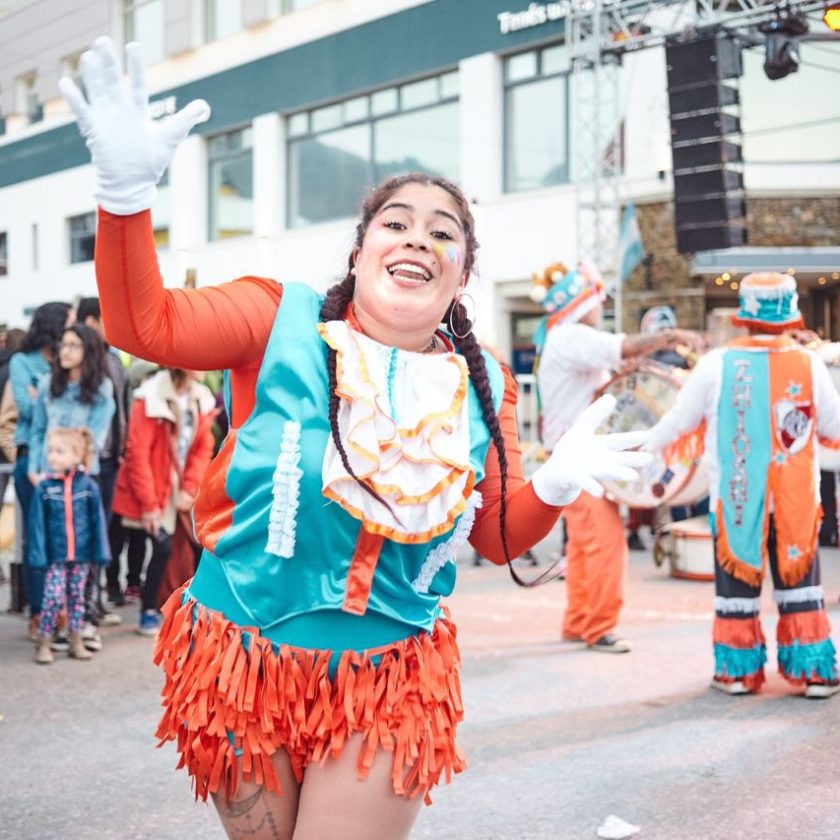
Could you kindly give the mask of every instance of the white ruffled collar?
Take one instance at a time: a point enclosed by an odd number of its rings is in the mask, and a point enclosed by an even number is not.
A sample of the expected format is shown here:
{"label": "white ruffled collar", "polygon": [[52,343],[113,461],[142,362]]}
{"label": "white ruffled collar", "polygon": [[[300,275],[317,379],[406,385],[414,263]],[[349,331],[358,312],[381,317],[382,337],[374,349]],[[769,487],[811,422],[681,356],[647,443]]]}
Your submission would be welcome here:
{"label": "white ruffled collar", "polygon": [[347,472],[331,437],[328,443],[322,467],[323,493],[364,523],[366,530],[403,543],[425,542],[451,529],[456,517],[464,511],[476,478],[469,462],[468,368],[462,356],[453,352],[428,354],[405,351],[379,344],[343,321],[331,321],[318,326],[322,338],[337,352],[336,391],[340,397],[338,424],[341,440],[354,473],[388,502],[390,510],[363,489]]}

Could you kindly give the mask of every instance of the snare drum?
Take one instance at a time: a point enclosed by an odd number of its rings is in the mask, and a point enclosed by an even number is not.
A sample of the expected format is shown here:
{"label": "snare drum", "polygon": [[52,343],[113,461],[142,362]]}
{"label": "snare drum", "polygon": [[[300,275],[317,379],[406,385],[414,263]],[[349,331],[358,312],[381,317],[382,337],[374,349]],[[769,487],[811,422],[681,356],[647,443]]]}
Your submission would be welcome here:
{"label": "snare drum", "polygon": [[[616,397],[616,408],[598,432],[626,432],[650,429],[673,405],[682,383],[687,375],[686,371],[646,362],[636,370],[617,374],[596,396],[607,393]],[[631,482],[603,482],[609,496],[619,502],[633,508],[647,508],[690,505],[703,499],[708,493],[708,479],[703,457],[666,464],[658,453],[649,465],[639,471],[639,478]]]}
{"label": "snare drum", "polygon": [[668,559],[671,576],[683,579],[707,581],[714,581],[714,546],[708,516],[704,515],[665,525],[655,537],[654,556],[658,566]]}

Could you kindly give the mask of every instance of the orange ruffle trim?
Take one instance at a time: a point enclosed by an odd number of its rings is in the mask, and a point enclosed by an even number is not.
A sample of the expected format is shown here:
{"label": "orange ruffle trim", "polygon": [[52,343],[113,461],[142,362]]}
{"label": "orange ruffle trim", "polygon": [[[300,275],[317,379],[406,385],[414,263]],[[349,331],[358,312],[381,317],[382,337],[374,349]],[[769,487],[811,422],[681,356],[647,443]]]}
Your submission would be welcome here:
{"label": "orange ruffle trim", "polygon": [[467,764],[455,738],[457,724],[463,719],[459,674],[460,659],[454,625],[441,618],[432,631],[363,653],[343,651],[332,679],[329,674],[332,652],[280,646],[279,650],[253,628],[243,628],[183,596],[183,587],[175,592],[163,608],[165,619],[155,644],[154,660],[166,672],[162,696],[165,711],[156,732],[160,745],[175,740],[181,757],[177,768],[185,767],[194,781],[196,799],[221,792],[228,800],[235,794],[239,773],[270,791],[283,793],[271,759],[276,750],[285,749],[299,782],[308,763],[340,756],[349,737],[360,732],[363,738],[357,761],[357,775],[363,781],[379,752],[391,753],[394,793],[411,797],[422,793],[429,804],[429,791],[444,775],[447,782]]}

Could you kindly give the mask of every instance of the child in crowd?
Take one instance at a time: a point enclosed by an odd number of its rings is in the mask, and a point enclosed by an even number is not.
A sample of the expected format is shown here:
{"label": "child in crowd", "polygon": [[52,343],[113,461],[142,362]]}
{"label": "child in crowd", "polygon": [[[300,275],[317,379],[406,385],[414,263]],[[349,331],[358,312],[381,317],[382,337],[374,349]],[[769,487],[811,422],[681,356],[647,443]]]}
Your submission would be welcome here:
{"label": "child in crowd", "polygon": [[111,560],[106,533],[105,517],[98,485],[85,471],[93,456],[93,439],[89,430],[55,427],[47,433],[47,464],[49,471],[36,487],[29,515],[29,559],[34,568],[46,569],[46,575],[37,649],[35,659],[38,664],[49,664],[54,660],[50,645],[59,612],[66,604],[70,637],[69,655],[80,660],[88,660],[93,656],[84,646],[81,634],[85,604],[85,582],[92,564],[105,565]]}

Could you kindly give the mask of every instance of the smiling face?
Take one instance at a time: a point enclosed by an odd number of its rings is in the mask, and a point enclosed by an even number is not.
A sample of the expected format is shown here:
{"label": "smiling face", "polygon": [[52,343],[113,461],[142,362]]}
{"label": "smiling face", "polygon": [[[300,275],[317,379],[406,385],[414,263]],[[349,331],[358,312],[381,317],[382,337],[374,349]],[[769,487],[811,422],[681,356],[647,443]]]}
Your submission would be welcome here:
{"label": "smiling face", "polygon": [[[446,190],[435,185],[408,183],[394,192],[371,219],[360,248],[354,254],[356,280],[354,302],[357,316],[365,332],[379,340],[409,349],[422,349],[442,320],[448,306],[465,284],[469,273],[465,268],[466,237],[457,201]],[[386,341],[389,333],[396,336],[398,340]]]}

